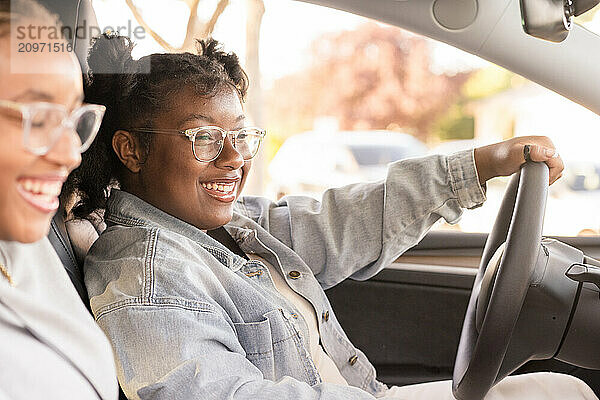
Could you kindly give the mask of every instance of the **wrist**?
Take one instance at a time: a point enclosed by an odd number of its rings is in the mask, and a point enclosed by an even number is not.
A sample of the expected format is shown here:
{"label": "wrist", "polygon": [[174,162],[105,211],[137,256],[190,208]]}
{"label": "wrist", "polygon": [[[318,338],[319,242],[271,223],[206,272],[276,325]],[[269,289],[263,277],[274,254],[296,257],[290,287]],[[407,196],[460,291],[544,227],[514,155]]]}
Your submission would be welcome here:
{"label": "wrist", "polygon": [[484,186],[486,182],[494,176],[491,166],[489,153],[487,148],[488,146],[477,148],[474,149],[474,158],[476,170],[478,175],[480,184]]}

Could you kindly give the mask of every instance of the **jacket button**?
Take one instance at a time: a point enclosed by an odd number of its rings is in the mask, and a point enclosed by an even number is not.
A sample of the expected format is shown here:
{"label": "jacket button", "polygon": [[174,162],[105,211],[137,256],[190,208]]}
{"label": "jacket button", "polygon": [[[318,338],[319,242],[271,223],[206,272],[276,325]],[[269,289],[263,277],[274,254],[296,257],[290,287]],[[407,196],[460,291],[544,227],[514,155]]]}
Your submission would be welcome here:
{"label": "jacket button", "polygon": [[329,318],[329,311],[327,310],[322,313],[322,317],[325,322],[327,322]]}
{"label": "jacket button", "polygon": [[301,274],[300,272],[293,270],[288,273],[288,276],[292,279],[296,279],[300,278]]}
{"label": "jacket button", "polygon": [[358,359],[357,355],[355,355],[351,357],[348,361],[351,366],[355,365],[355,363],[356,363]]}

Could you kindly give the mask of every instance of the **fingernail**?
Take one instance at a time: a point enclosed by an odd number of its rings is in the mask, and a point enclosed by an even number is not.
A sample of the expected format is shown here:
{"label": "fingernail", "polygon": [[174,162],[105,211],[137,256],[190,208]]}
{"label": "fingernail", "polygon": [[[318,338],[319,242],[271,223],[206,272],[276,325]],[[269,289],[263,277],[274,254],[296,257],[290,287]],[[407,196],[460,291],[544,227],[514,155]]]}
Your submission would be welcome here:
{"label": "fingernail", "polygon": [[545,154],[547,157],[551,157],[555,154],[555,150],[554,149],[546,148],[545,150]]}

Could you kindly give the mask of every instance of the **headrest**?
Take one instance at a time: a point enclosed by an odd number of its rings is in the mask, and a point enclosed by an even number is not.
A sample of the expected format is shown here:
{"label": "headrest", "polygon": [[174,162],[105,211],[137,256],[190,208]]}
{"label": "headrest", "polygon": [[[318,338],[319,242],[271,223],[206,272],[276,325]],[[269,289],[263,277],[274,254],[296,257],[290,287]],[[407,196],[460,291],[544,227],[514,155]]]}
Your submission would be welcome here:
{"label": "headrest", "polygon": [[70,238],[73,251],[79,265],[82,265],[85,257],[93,243],[98,239],[100,233],[102,233],[106,228],[106,224],[100,220],[97,222],[92,223],[91,221],[84,219],[71,219],[65,223],[69,238]]}
{"label": "headrest", "polygon": [[74,48],[74,52],[80,63],[83,73],[86,74],[88,70],[87,59],[88,52],[91,45],[90,40],[92,39],[91,34],[98,34],[99,30],[96,15],[90,0],[39,0],[37,1],[53,13],[57,14],[61,21],[63,26],[71,28],[69,31],[64,31],[70,33],[70,37],[64,38],[70,41]]}

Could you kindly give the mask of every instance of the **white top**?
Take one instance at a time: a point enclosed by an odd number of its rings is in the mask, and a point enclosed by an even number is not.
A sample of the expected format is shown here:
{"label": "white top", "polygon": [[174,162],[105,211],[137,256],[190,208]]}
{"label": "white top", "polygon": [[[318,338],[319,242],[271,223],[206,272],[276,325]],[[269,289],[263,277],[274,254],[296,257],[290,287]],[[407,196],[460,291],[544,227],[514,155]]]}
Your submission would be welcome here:
{"label": "white top", "polygon": [[320,344],[320,336],[317,317],[315,310],[311,303],[303,297],[291,289],[278,269],[256,254],[248,254],[249,258],[260,261],[266,266],[273,280],[275,286],[279,293],[290,301],[298,310],[307,324],[309,332],[309,350],[314,363],[321,378],[325,382],[346,385],[348,384],[333,361]]}
{"label": "white top", "polygon": [[0,263],[4,264],[14,283],[12,287],[4,275],[0,275],[0,398],[18,399],[72,399],[85,400],[90,399],[115,400],[119,396],[112,350],[108,341],[82,302],[71,282],[60,260],[48,240],[44,239],[32,244],[0,241]]}

